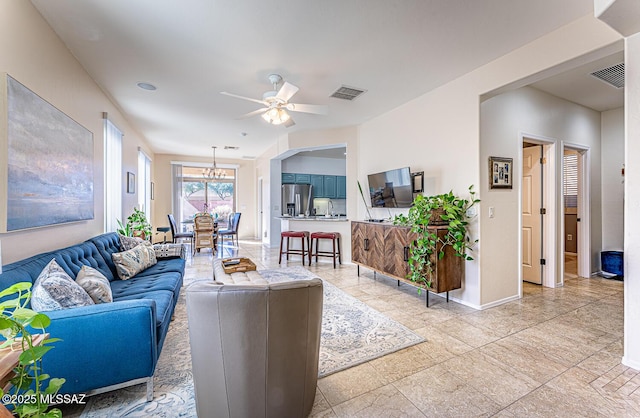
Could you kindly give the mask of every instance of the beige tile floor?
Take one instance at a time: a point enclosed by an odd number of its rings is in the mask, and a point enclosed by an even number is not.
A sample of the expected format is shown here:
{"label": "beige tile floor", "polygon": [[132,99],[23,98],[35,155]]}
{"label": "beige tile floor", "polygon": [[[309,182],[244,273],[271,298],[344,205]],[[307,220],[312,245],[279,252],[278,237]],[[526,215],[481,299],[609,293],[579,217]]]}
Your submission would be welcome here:
{"label": "beige tile floor", "polygon": [[[431,417],[491,416],[518,417],[579,416],[640,417],[640,372],[621,365],[623,328],[623,283],[604,279],[567,278],[564,288],[551,289],[525,283],[523,299],[480,312],[433,295],[429,309],[425,305],[425,298],[409,285],[396,286],[396,282],[361,267],[360,278],[354,265],[343,265],[334,270],[328,258],[309,268],[319,276],[425,337],[425,342],[318,380],[317,401],[311,416],[374,417],[426,416]],[[242,241],[238,251],[224,254],[249,256],[262,268],[277,267],[278,250],[264,249],[258,242]],[[195,256],[187,271],[187,277],[209,274],[211,255],[200,254]],[[300,265],[299,257],[293,256],[290,265]]]}
{"label": "beige tile floor", "polygon": [[[481,311],[432,295],[429,308],[425,307],[425,298],[409,285],[396,286],[396,282],[361,267],[360,278],[354,265],[343,265],[334,270],[328,258],[309,268],[326,280],[425,337],[425,342],[326,377],[319,380],[315,404],[311,417],[458,417],[485,416],[516,417],[640,417],[640,373],[619,363],[623,353],[623,282],[600,279],[569,278],[564,287],[552,289],[524,283],[524,297],[520,300]],[[221,256],[249,256],[260,269],[278,267],[278,249],[266,249],[256,241],[240,241],[240,248],[225,247]],[[185,282],[212,276],[212,253],[205,250],[188,260]],[[300,265],[299,257],[293,255],[289,265]]]}

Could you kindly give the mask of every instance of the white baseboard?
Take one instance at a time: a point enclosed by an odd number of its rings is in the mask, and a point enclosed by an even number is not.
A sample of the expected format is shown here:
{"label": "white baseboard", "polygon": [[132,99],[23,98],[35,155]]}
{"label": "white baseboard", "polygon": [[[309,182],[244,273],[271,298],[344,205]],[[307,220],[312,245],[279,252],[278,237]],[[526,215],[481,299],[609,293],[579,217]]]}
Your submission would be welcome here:
{"label": "white baseboard", "polygon": [[638,371],[640,371],[640,362],[628,359],[626,356],[623,356],[621,361],[623,365],[630,367]]}

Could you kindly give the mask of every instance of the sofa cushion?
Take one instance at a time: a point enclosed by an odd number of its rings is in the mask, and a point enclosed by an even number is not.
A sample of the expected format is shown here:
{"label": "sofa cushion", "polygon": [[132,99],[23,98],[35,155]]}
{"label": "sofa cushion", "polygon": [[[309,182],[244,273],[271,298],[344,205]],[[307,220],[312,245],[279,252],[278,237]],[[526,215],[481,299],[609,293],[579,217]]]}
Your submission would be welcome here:
{"label": "sofa cushion", "polygon": [[161,290],[148,292],[140,294],[133,294],[119,298],[119,301],[128,300],[150,299],[155,301],[156,305],[156,316],[155,321],[156,327],[160,327],[161,325],[169,323],[174,310],[173,297],[170,291]]}
{"label": "sofa cushion", "polygon": [[71,278],[76,277],[84,266],[89,266],[99,271],[108,279],[112,277],[112,273],[107,266],[103,257],[98,250],[95,245],[89,242],[84,242],[72,246],[56,250],[51,253],[55,258],[57,262],[67,273]]}
{"label": "sofa cushion", "polygon": [[31,306],[36,311],[51,311],[83,306],[94,305],[93,301],[83,288],[73,281],[73,280],[58,264],[53,258],[42,271],[32,287]]}
{"label": "sofa cushion", "polygon": [[147,276],[142,276],[138,275],[128,280],[116,280],[110,283],[114,301],[117,301],[128,296],[135,295],[142,295],[152,291],[163,290],[170,291],[177,296],[182,285],[182,277],[180,273],[174,272],[165,272],[165,273]]}
{"label": "sofa cushion", "polygon": [[[118,279],[117,270],[112,259],[112,254],[115,253],[120,252],[120,243],[118,234],[114,232],[106,233],[89,239],[87,242],[94,245],[103,258],[106,265],[111,274],[112,275],[104,274],[111,281]],[[100,269],[103,273],[105,272],[101,269]]]}
{"label": "sofa cushion", "polygon": [[221,284],[240,284],[253,285],[260,284],[262,285],[269,284],[261,275],[258,271],[253,271],[237,272],[229,274],[225,273],[220,258],[213,261],[214,278],[214,282]]}
{"label": "sofa cushion", "polygon": [[95,303],[109,303],[113,301],[112,293],[109,281],[104,275],[94,268],[87,266],[83,266],[77,276],[76,281],[89,295],[94,302]]}
{"label": "sofa cushion", "polygon": [[180,258],[173,258],[169,259],[163,259],[159,260],[156,264],[148,268],[136,275],[141,277],[152,276],[166,273],[171,272],[180,273],[181,277],[183,273],[185,268],[185,260]]}
{"label": "sofa cushion", "polygon": [[129,279],[147,268],[156,264],[157,260],[153,248],[144,244],[140,244],[133,249],[117,253],[112,254],[112,258],[115,265],[118,276],[123,280]]}

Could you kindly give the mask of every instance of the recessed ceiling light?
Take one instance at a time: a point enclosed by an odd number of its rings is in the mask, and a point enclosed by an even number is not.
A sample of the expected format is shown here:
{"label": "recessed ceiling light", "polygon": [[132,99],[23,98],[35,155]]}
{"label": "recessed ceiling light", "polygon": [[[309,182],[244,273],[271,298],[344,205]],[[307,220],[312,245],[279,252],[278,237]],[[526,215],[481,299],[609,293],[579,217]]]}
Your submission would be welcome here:
{"label": "recessed ceiling light", "polygon": [[249,134],[246,132],[240,132],[240,136],[245,137]]}
{"label": "recessed ceiling light", "polygon": [[138,82],[137,85],[140,88],[146,90],[153,91],[157,89],[154,85],[149,83],[143,82]]}

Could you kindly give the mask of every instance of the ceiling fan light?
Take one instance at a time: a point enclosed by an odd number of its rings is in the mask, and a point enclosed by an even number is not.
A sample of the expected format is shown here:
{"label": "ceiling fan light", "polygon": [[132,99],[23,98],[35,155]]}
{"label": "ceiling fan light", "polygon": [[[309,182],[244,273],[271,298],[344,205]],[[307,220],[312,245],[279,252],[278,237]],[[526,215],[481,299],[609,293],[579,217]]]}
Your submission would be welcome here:
{"label": "ceiling fan light", "polygon": [[283,109],[277,108],[273,108],[262,114],[262,118],[269,123],[275,125],[279,125],[289,120],[291,116]]}

